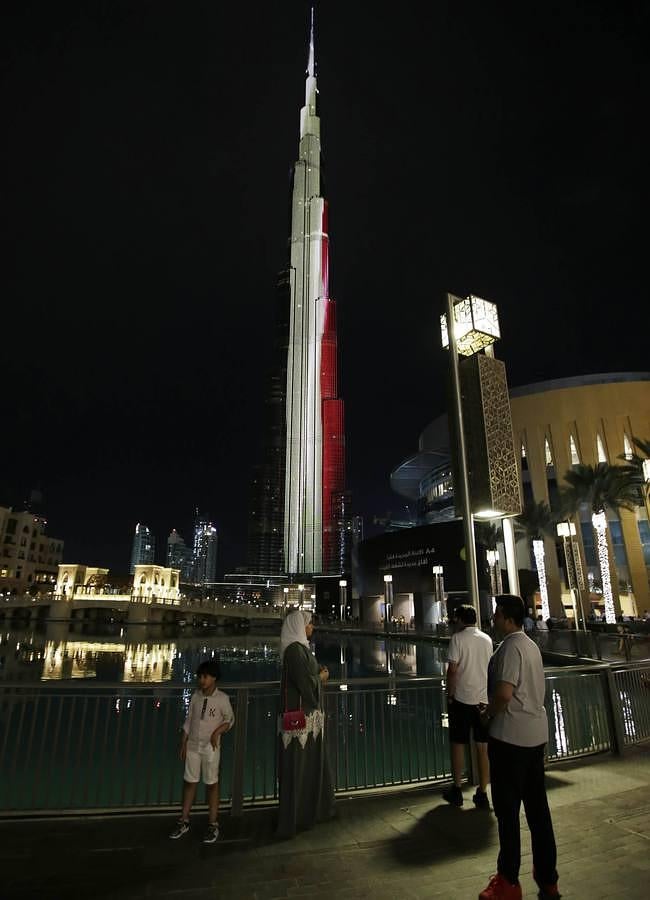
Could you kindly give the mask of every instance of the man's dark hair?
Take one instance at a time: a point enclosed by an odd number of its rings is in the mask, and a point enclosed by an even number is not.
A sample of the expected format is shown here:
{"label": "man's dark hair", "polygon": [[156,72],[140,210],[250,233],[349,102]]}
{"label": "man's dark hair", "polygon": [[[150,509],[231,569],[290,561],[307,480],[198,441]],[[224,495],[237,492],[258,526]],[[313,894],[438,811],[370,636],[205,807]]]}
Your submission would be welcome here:
{"label": "man's dark hair", "polygon": [[216,659],[209,659],[200,663],[196,671],[197,677],[203,674],[207,674],[213,677],[217,680],[219,680],[221,676],[221,671],[219,663]]}
{"label": "man's dark hair", "polygon": [[504,594],[495,596],[495,605],[500,607],[504,618],[509,618],[519,627],[523,626],[523,622],[526,615],[526,608],[523,599],[517,595]]}
{"label": "man's dark hair", "polygon": [[466,626],[476,624],[477,620],[476,612],[473,606],[467,604],[463,604],[456,607],[453,614],[453,618],[457,620]]}

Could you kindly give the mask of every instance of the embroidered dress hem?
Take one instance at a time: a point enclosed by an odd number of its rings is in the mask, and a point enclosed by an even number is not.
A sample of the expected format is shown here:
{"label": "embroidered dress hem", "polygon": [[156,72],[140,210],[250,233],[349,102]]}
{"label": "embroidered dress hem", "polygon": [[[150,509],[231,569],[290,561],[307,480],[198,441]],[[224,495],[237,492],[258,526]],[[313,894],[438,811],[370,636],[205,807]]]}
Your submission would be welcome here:
{"label": "embroidered dress hem", "polygon": [[310,733],[316,740],[324,731],[324,716],[323,712],[317,709],[306,715],[306,721],[305,728],[296,730],[287,731],[282,729],[282,715],[278,719],[278,732],[282,740],[284,748],[288,748],[292,740],[297,740],[304,750]]}

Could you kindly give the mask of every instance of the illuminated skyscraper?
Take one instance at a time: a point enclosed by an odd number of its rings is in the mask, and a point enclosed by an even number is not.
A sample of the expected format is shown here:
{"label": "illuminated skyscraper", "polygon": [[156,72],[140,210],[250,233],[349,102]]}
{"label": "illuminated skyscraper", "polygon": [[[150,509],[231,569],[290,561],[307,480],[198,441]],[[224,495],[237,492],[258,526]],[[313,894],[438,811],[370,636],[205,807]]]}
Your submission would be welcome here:
{"label": "illuminated skyscraper", "polygon": [[286,462],[284,508],[284,565],[287,572],[295,574],[333,573],[340,570],[341,557],[339,517],[340,498],[345,489],[344,406],[338,395],[338,371],[335,303],[329,296],[329,245],[327,201],[321,196],[321,160],[320,123],[316,108],[317,85],[315,71],[314,32],[312,14],[306,84],[305,104],[301,110],[299,152],[293,171],[292,188],[290,250],[290,306],[286,409]]}
{"label": "illuminated skyscraper", "polygon": [[166,566],[180,570],[180,579],[184,584],[192,580],[192,548],[188,547],[180,534],[174,528],[167,539],[167,553]]}
{"label": "illuminated skyscraper", "polygon": [[135,533],[132,548],[130,574],[134,574],[136,565],[145,564],[153,564],[155,561],[155,538],[149,528],[145,525],[138,523],[135,529]]}
{"label": "illuminated skyscraper", "polygon": [[195,584],[204,584],[216,582],[217,544],[217,530],[208,520],[206,516],[199,514],[197,509],[195,521],[193,549],[193,572],[192,579]]}

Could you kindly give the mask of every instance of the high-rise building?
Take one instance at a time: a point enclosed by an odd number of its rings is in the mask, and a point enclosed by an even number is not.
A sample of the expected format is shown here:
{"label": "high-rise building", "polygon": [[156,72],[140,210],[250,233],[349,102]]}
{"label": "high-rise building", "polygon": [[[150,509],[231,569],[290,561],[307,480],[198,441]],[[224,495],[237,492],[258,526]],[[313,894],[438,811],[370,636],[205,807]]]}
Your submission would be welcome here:
{"label": "high-rise building", "polygon": [[185,542],[181,535],[174,528],[167,539],[167,550],[166,563],[167,567],[180,570],[180,581],[188,584],[192,579],[192,549]]}
{"label": "high-rise building", "polygon": [[134,574],[136,565],[151,564],[155,563],[155,538],[149,528],[145,525],[139,523],[136,525],[132,548],[130,574]]}
{"label": "high-rise building", "polygon": [[0,592],[22,592],[33,589],[44,592],[53,589],[63,552],[63,541],[45,534],[47,522],[43,515],[36,515],[30,508],[19,512],[10,507],[0,507]]}
{"label": "high-rise building", "polygon": [[193,550],[193,565],[192,580],[195,584],[202,585],[216,582],[217,547],[218,537],[216,529],[204,514],[199,514],[197,509],[195,520]]}
{"label": "high-rise building", "polygon": [[289,272],[285,270],[278,277],[276,292],[275,336],[270,385],[265,404],[264,417],[260,431],[262,436],[262,462],[254,467],[251,485],[247,556],[247,571],[252,574],[277,575],[284,572],[284,505],[286,446],[286,391],[289,318],[291,289]]}
{"label": "high-rise building", "polygon": [[316,108],[317,86],[315,70],[314,32],[312,14],[307,71],[305,102],[300,114],[299,155],[293,169],[292,190],[289,279],[290,299],[286,410],[286,459],[284,513],[284,570],[295,575],[340,572],[341,550],[339,546],[341,531],[338,525],[341,495],[345,489],[344,402],[338,398],[338,370],[335,302],[329,297],[329,242],[327,201],[321,195],[321,157],[320,122]]}

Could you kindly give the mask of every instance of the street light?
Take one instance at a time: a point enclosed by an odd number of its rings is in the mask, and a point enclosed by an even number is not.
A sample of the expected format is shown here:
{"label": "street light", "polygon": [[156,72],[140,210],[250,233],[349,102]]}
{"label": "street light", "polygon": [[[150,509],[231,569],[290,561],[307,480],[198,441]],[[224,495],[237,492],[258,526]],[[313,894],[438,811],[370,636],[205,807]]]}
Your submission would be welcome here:
{"label": "street light", "polygon": [[487,550],[486,553],[487,560],[490,572],[490,578],[492,595],[495,596],[503,593],[502,584],[500,562],[500,558],[498,550],[494,549],[495,550]]}
{"label": "street light", "polygon": [[346,579],[339,580],[340,606],[340,621],[344,623],[347,604],[347,581]]}
{"label": "street light", "polygon": [[392,574],[386,574],[383,576],[384,584],[385,606],[385,628],[387,632],[390,627],[391,614],[392,610],[393,595]]}
{"label": "street light", "polygon": [[557,524],[556,528],[558,536],[562,538],[568,587],[571,595],[576,628],[579,626],[578,610],[576,600],[577,595],[580,611],[580,617],[582,621],[582,627],[586,631],[587,627],[582,604],[581,594],[584,589],[584,580],[581,562],[577,543],[574,539],[576,534],[576,525],[568,520]]}
{"label": "street light", "polygon": [[[520,514],[521,507],[520,503],[515,504],[518,508],[514,510],[512,501],[503,503],[507,491],[493,491],[493,478],[489,479],[491,501],[485,503],[485,499],[473,498],[483,506],[474,513],[470,491],[468,448],[463,418],[463,408],[458,355],[473,356],[483,349],[486,356],[494,358],[492,344],[500,338],[499,319],[496,304],[473,295],[463,298],[447,293],[447,314],[440,317],[443,347],[449,347],[454,402],[453,411],[458,443],[458,459],[460,474],[460,492],[465,539],[467,582],[478,621],[481,617],[480,612],[474,519],[503,519],[503,540],[505,548],[509,587],[512,593],[519,594],[519,578],[513,525],[508,516]],[[504,446],[499,451],[499,466],[503,468]],[[503,378],[503,389],[506,393],[505,403],[508,404],[504,369]],[[494,501],[501,502],[497,509]],[[510,468],[515,471],[514,460]],[[479,365],[479,380],[481,371],[483,367]],[[504,487],[502,478],[497,480]],[[487,455],[489,462],[490,452],[488,448]]]}
{"label": "street light", "polygon": [[443,577],[444,571],[442,565],[436,565],[432,567],[432,573],[434,577],[434,596],[436,602],[442,602],[444,599],[444,582]]}
{"label": "street light", "polygon": [[289,590],[288,586],[283,588],[284,598],[284,613],[286,617],[286,610],[288,599]]}

